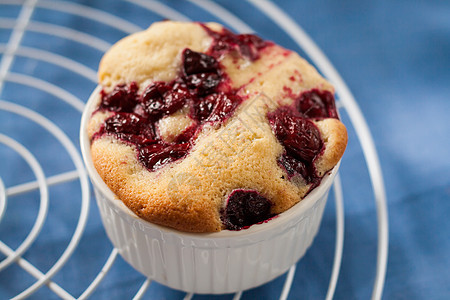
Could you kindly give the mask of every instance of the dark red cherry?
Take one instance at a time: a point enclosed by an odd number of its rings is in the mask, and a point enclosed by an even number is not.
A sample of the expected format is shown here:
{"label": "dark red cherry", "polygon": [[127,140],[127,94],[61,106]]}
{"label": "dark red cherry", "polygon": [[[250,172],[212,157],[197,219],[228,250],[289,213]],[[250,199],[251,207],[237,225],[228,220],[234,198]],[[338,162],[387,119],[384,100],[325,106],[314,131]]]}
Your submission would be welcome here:
{"label": "dark red cherry", "polygon": [[167,85],[163,82],[155,82],[147,87],[144,91],[141,97],[141,102],[144,109],[146,113],[150,118],[154,120],[160,118],[163,114],[165,109],[164,96],[166,92],[170,90],[170,86]]}
{"label": "dark red cherry", "polygon": [[187,155],[190,148],[190,143],[176,144],[169,144],[159,143],[140,148],[138,157],[141,162],[148,170],[153,171],[157,170],[169,163],[173,162]]}
{"label": "dark red cherry", "polygon": [[102,90],[101,95],[101,101],[100,108],[110,110],[108,111],[127,112],[132,112],[137,103],[136,96],[138,89],[137,84],[133,82],[129,85],[124,85],[124,84],[116,86],[111,93],[107,93]]}
{"label": "dark red cherry", "polygon": [[177,136],[174,142],[177,143],[188,143],[192,142],[193,139],[195,139],[197,134],[199,130],[199,128],[198,124],[192,124],[192,125],[185,129],[181,134]]}
{"label": "dark red cherry", "polygon": [[308,166],[303,162],[294,158],[293,157],[286,154],[283,154],[278,160],[279,165],[281,165],[285,170],[288,175],[289,179],[295,175],[297,174],[301,176],[308,184],[311,180],[311,173],[309,170]]}
{"label": "dark red cherry", "polygon": [[244,57],[252,61],[257,60],[260,56],[260,51],[264,48],[272,43],[264,40],[257,36],[252,34],[235,34],[228,30],[224,29],[220,32],[215,32],[205,26],[203,27],[213,39],[213,42],[209,51],[213,57],[219,58],[223,54],[227,52],[233,51],[237,51]]}
{"label": "dark red cherry", "polygon": [[220,122],[231,116],[232,114],[242,101],[242,98],[236,95],[221,93],[216,94],[212,94],[206,97],[205,102],[214,102],[214,106],[213,106],[210,114],[205,120],[205,122]]}
{"label": "dark red cherry", "polygon": [[200,122],[204,122],[208,117],[211,113],[215,105],[216,99],[213,95],[211,95],[201,98],[197,98],[193,103],[191,110],[191,114],[192,118],[199,121]]}
{"label": "dark red cherry", "polygon": [[222,221],[226,228],[230,230],[238,230],[251,225],[259,223],[272,217],[270,212],[271,206],[271,202],[256,191],[250,190],[234,190],[227,199],[227,203],[222,215]]}
{"label": "dark red cherry", "polygon": [[105,120],[105,123],[103,131],[109,133],[115,134],[116,138],[138,145],[149,144],[155,142],[155,135],[154,131],[153,124],[146,119],[141,116],[131,113],[117,113],[109,118]]}
{"label": "dark red cherry", "polygon": [[185,104],[185,103],[190,101],[192,97],[192,96],[187,89],[180,87],[171,90],[165,93],[164,98],[164,110],[163,108],[164,114],[168,115],[173,113],[177,111],[182,108]]}
{"label": "dark red cherry", "polygon": [[193,51],[189,49],[185,49],[182,56],[183,62],[183,80],[186,85],[194,94],[202,96],[213,92],[219,84],[221,80],[219,65],[215,58],[206,54]]}
{"label": "dark red cherry", "polygon": [[323,144],[319,130],[311,121],[293,114],[287,109],[278,109],[276,112],[269,114],[269,121],[277,138],[283,146],[285,146],[287,153],[294,157],[305,162],[312,162],[315,157],[322,151]]}
{"label": "dark red cherry", "polygon": [[313,90],[304,93],[299,97],[298,102],[298,109],[300,113],[304,116],[308,118],[325,118],[329,117],[334,118],[338,118],[336,109],[334,96],[328,91],[323,91]]}
{"label": "dark red cherry", "polygon": [[185,49],[182,54],[184,75],[186,76],[194,74],[203,73],[218,73],[219,65],[215,58],[206,54],[193,51],[189,49]]}
{"label": "dark red cherry", "polygon": [[267,43],[259,37],[255,35],[251,34],[239,34],[241,35],[237,35],[238,44],[241,54],[249,59],[253,61],[259,58],[259,51],[265,47],[266,47]]}
{"label": "dark red cherry", "polygon": [[320,153],[322,148],[322,141],[320,135],[320,133],[313,123],[305,119],[301,118],[296,118],[295,122],[293,127],[295,131],[288,135],[284,141],[284,145],[287,151],[291,153],[295,157],[304,161],[308,162],[312,162],[316,155]]}
{"label": "dark red cherry", "polygon": [[133,145],[137,145],[144,146],[156,143],[158,141],[153,138],[152,137],[141,134],[132,134],[116,133],[115,136],[118,139],[129,143]]}
{"label": "dark red cherry", "polygon": [[200,73],[196,74],[193,74],[185,77],[184,79],[187,86],[193,93],[202,96],[210,93],[214,91],[219,84],[221,80],[221,78],[218,74],[214,73]]}
{"label": "dark red cherry", "polygon": [[112,133],[133,133],[131,134],[139,133],[144,125],[143,119],[137,115],[132,113],[117,113],[105,120],[105,131]]}
{"label": "dark red cherry", "polygon": [[141,98],[141,104],[145,112],[152,120],[156,120],[160,118],[165,115],[171,114],[182,108],[187,101],[191,98],[191,95],[187,89],[182,87],[183,86],[177,85],[176,87],[162,82],[156,82],[147,87],[144,92]]}

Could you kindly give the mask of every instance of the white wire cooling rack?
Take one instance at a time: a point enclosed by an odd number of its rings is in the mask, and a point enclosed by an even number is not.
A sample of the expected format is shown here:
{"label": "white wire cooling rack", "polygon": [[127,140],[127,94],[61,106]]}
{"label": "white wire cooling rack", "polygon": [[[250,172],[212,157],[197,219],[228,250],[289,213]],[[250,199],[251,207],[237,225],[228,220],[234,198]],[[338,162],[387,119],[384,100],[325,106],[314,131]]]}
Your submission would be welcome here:
{"label": "white wire cooling rack", "polygon": [[[216,2],[204,0],[192,0],[186,3],[136,0],[118,1],[93,1],[94,5],[88,5],[89,1],[70,2],[66,1],[32,0],[22,1],[0,0],[0,125],[0,155],[7,152],[10,157],[18,157],[10,162],[5,160],[0,168],[0,227],[5,233],[11,229],[2,227],[21,228],[17,239],[5,241],[0,235],[0,274],[8,285],[14,281],[10,288],[4,287],[5,295],[17,299],[29,297],[43,298],[86,299],[100,286],[113,266],[120,263],[117,249],[111,249],[104,262],[99,263],[96,274],[90,276],[82,291],[72,292],[67,287],[69,283],[63,272],[70,273],[70,269],[64,267],[83,245],[82,238],[85,231],[90,209],[90,186],[78,149],[78,134],[77,129],[85,101],[96,82],[96,65],[101,56],[118,37],[140,30],[142,26],[112,13],[107,8],[114,4],[117,10],[131,8],[139,10],[143,17],[180,20],[190,20],[191,16],[182,12],[185,5],[193,6],[239,32],[253,32],[252,28],[243,20]],[[384,284],[388,251],[388,230],[386,200],[381,169],[371,134],[354,98],[339,74],[321,51],[297,23],[272,2],[264,0],[247,0],[250,5],[278,26],[298,45],[325,76],[335,85],[339,109],[346,112],[362,147],[372,187],[377,216],[376,220],[378,229],[376,267],[371,299],[380,299]],[[39,258],[35,264],[31,260],[45,255],[29,255],[40,250],[33,247],[52,215],[50,191],[54,186],[61,186],[62,194],[76,190],[70,209],[75,215],[64,247],[42,267]],[[339,175],[334,184],[334,195],[336,222],[334,257],[325,299],[333,299],[338,281],[344,248],[344,193]],[[8,214],[16,214],[19,201],[34,202],[35,214],[31,214],[28,223],[20,221],[18,226]],[[62,103],[61,112],[71,112],[71,126],[65,129],[66,120],[47,118],[46,102],[52,106],[56,102]],[[280,300],[288,298],[297,269],[294,265],[287,273],[279,295]],[[142,278],[141,283],[131,297],[136,300],[152,293],[151,280]],[[67,79],[59,75],[55,77],[42,72],[41,64],[54,68],[56,74],[70,73]],[[18,268],[31,276],[20,286],[14,278]],[[33,137],[47,134],[54,143],[38,146]],[[65,156],[62,170],[47,167],[60,155]],[[116,35],[104,38],[101,27],[117,31]],[[22,88],[31,101],[17,101],[16,96],[20,98]],[[231,297],[238,300],[246,292],[239,292]],[[64,46],[65,42],[75,46],[74,52]],[[79,25],[65,21],[71,18],[77,19]],[[16,173],[21,170],[28,170],[29,175]],[[195,295],[185,294],[183,299],[190,299]],[[55,157],[48,160],[48,153],[55,153]],[[86,55],[93,59],[89,62],[83,61]],[[23,128],[31,134],[21,134]],[[104,251],[108,251],[108,243],[105,237],[106,244]],[[80,51],[91,54],[78,55]],[[17,129],[19,123],[26,124]],[[18,162],[21,166],[12,165]]]}

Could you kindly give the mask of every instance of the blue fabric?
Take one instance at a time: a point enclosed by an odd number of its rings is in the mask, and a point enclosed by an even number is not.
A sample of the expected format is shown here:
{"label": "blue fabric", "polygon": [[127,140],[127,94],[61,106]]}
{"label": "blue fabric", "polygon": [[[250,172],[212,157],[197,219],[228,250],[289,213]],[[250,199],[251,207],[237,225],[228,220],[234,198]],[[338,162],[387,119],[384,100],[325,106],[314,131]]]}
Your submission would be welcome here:
{"label": "blue fabric", "polygon": [[[277,2],[278,6],[305,29],[334,65],[354,95],[372,133],[380,159],[386,189],[389,218],[389,254],[383,299],[446,299],[450,298],[450,176],[450,123],[447,118],[450,111],[450,1],[360,1],[354,0],[286,1]],[[39,31],[39,24],[52,24],[91,35],[112,44],[128,32],[75,13],[82,7],[81,13],[99,10],[119,17],[140,28],[146,28],[151,22],[167,18],[127,1],[76,0],[51,2],[38,0],[32,11],[30,24],[23,36],[0,93],[0,99],[20,105],[39,113],[61,128],[77,148],[80,112],[54,95],[23,83],[15,75],[27,75],[60,87],[85,102],[96,84],[92,79],[103,51],[101,45],[97,48],[59,36]],[[335,299],[368,299],[372,293],[377,255],[377,218],[373,192],[363,153],[345,108],[341,112],[343,121],[348,125],[350,141],[341,168],[345,213],[345,236],[343,258]],[[81,207],[80,182],[73,181],[49,187],[49,210],[41,233],[23,257],[43,273],[49,270],[66,248],[77,224]],[[331,273],[336,235],[336,219],[334,198],[332,194],[327,205],[320,231],[312,247],[298,264],[289,299],[319,299],[325,297]],[[92,199],[86,229],[73,255],[53,280],[74,297],[78,297],[98,274],[111,252],[112,247],[104,232],[95,203]],[[18,141],[34,155],[47,177],[74,170],[74,164],[61,143],[45,129],[22,116],[0,109],[0,133]],[[11,249],[17,249],[33,226],[39,207],[39,191],[35,190],[24,194],[7,197],[7,209],[0,223],[0,240]],[[302,53],[301,48],[271,20],[246,1],[223,1],[216,2],[240,18],[261,36]],[[146,279],[130,267],[119,257],[93,295],[93,299],[130,299]],[[0,142],[0,177],[7,189],[35,179],[29,165],[12,149]],[[0,299],[12,298],[36,280],[15,263],[0,272]],[[4,66],[6,61],[5,48],[10,41],[15,23],[23,8],[19,1],[17,5],[0,3],[0,58]],[[192,3],[172,0],[164,3],[193,20],[204,21],[220,21],[217,17]],[[283,276],[265,285],[243,293],[242,299],[273,299],[279,297],[285,280]],[[73,66],[68,69],[46,61],[44,55],[30,56],[19,50],[28,48],[37,49],[68,58],[92,70],[79,74]],[[152,282],[145,295],[145,299],[182,299],[185,294]],[[58,299],[55,293],[44,287],[32,295],[31,299]],[[231,299],[233,295],[218,296],[195,296],[196,299]],[[59,9],[62,4],[77,5],[66,11]]]}

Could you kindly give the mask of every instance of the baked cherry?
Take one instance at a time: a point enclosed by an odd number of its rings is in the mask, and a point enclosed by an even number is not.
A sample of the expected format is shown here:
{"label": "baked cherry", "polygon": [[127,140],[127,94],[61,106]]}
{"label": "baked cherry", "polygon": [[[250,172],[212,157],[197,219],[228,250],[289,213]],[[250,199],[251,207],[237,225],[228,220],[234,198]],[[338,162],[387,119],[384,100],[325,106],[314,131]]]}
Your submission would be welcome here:
{"label": "baked cherry", "polygon": [[224,120],[230,116],[239,105],[242,101],[242,98],[236,95],[230,94],[220,93],[210,95],[205,98],[211,98],[211,100],[204,100],[207,101],[214,102],[211,112],[205,120],[207,122],[220,122]]}
{"label": "baked cherry", "polygon": [[[187,101],[191,98],[189,91],[185,88],[179,85],[172,85],[161,82],[155,82],[147,87],[141,97],[140,101],[143,108],[144,114],[148,116],[155,121],[166,115],[171,114],[182,108]],[[140,109],[138,113],[141,113]]]}
{"label": "baked cherry", "polygon": [[153,124],[143,117],[133,113],[115,113],[114,115],[105,120],[105,123],[99,134],[107,133],[114,134],[116,138],[130,143],[136,145],[145,145],[150,144],[155,142],[155,135],[154,131]]}
{"label": "baked cherry", "polygon": [[185,49],[182,54],[184,75],[187,76],[194,74],[203,73],[218,73],[219,64],[215,58],[206,54],[193,51],[189,49]]}
{"label": "baked cherry", "polygon": [[271,202],[256,191],[252,190],[243,190],[239,189],[232,192],[227,199],[226,206],[222,213],[222,222],[225,226],[226,229],[233,230],[238,230],[264,221],[272,217],[270,212],[271,206]]}
{"label": "baked cherry", "polygon": [[313,122],[300,116],[298,112],[289,107],[282,107],[268,115],[269,122],[275,135],[281,144],[285,147],[285,151],[278,159],[278,163],[286,172],[289,179],[298,174],[304,179],[306,183],[311,183],[316,184],[318,181],[313,163],[314,159],[320,154],[323,148],[323,143],[320,132]]}
{"label": "baked cherry", "polygon": [[219,84],[222,78],[218,74],[214,73],[197,73],[199,74],[194,74],[184,77],[185,82],[187,87],[195,94],[202,96],[202,95],[206,95],[214,91],[214,90]]}
{"label": "baked cherry", "polygon": [[144,147],[140,148],[138,157],[141,162],[148,170],[153,171],[157,170],[167,164],[175,161],[187,155],[190,148],[190,143],[173,144],[157,143]]}
{"label": "baked cherry", "polygon": [[137,105],[136,96],[138,90],[138,86],[134,81],[129,85],[124,85],[124,84],[116,86],[111,93],[107,93],[102,90],[101,94],[101,98],[100,109],[106,109],[110,111],[125,112],[132,112],[135,106]]}
{"label": "baked cherry", "polygon": [[150,118],[154,119],[158,119],[163,116],[165,110],[165,106],[164,97],[165,93],[170,90],[170,86],[167,85],[163,82],[155,82],[147,87],[144,91],[142,95],[140,100],[145,111]]}
{"label": "baked cherry", "polygon": [[203,25],[204,28],[213,39],[213,41],[209,52],[212,56],[217,58],[221,57],[225,53],[233,51],[237,51],[244,57],[252,61],[257,60],[260,56],[260,51],[269,45],[274,43],[266,41],[255,35],[251,34],[236,34],[224,28],[221,32],[216,32]]}
{"label": "baked cherry", "polygon": [[210,95],[206,97],[194,99],[191,110],[191,114],[192,118],[199,121],[200,122],[204,122],[208,117],[211,113],[215,105],[215,102],[216,98]]}
{"label": "baked cherry", "polygon": [[281,155],[281,156],[278,160],[279,165],[283,167],[288,175],[288,179],[292,179],[291,178],[296,175],[299,175],[304,179],[306,183],[310,183],[313,178],[309,167],[303,162],[285,153],[285,154]]}
{"label": "baked cherry", "polygon": [[173,113],[177,111],[182,108],[185,104],[187,102],[189,102],[192,97],[192,96],[187,89],[180,87],[176,88],[174,88],[166,93],[164,96],[164,114],[168,115]]}
{"label": "baked cherry", "polygon": [[312,162],[315,157],[322,151],[323,144],[319,130],[312,122],[307,119],[298,116],[292,113],[287,109],[278,109],[276,112],[269,114],[269,121],[276,136],[280,143],[285,146],[287,152],[294,157],[305,162]]}
{"label": "baked cherry", "polygon": [[139,133],[144,125],[142,118],[135,114],[131,113],[116,113],[116,114],[105,120],[105,131],[112,133]]}
{"label": "baked cherry", "polygon": [[183,132],[176,137],[174,141],[176,143],[192,143],[196,136],[199,131],[199,125],[194,123],[183,131]]}
{"label": "baked cherry", "polygon": [[338,118],[337,112],[336,110],[334,96],[330,92],[326,91],[313,90],[301,94],[298,100],[298,109],[300,113],[304,116],[308,118],[325,118],[329,117],[334,118]]}
{"label": "baked cherry", "polygon": [[253,61],[259,58],[259,53],[263,48],[267,46],[267,42],[263,40],[259,37],[255,35],[251,34],[239,34],[241,35],[237,35],[237,43],[239,47],[241,54],[249,59]]}
{"label": "baked cherry", "polygon": [[183,66],[183,80],[187,87],[196,95],[205,95],[214,92],[215,88],[218,86],[222,79],[220,72],[219,64],[215,58],[206,54],[193,51],[189,49],[185,49],[182,54]]}

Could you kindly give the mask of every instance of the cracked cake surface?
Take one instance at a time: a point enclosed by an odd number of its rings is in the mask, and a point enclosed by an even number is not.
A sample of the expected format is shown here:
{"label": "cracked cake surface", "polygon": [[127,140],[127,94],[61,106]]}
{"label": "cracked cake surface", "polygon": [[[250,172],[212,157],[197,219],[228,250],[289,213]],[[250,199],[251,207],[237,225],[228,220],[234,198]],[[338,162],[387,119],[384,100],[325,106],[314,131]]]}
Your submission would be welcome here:
{"label": "cracked cake surface", "polygon": [[119,41],[105,54],[100,63],[98,77],[102,90],[96,97],[96,109],[90,118],[87,129],[91,144],[91,154],[95,168],[108,186],[136,215],[150,222],[189,232],[213,232],[225,229],[238,230],[267,220],[285,211],[304,198],[339,161],[343,154],[347,143],[347,132],[336,111],[333,87],[308,63],[296,53],[251,34],[236,34],[215,23],[189,23],[164,21],[152,24],[147,30],[133,34]]}

